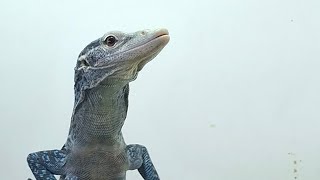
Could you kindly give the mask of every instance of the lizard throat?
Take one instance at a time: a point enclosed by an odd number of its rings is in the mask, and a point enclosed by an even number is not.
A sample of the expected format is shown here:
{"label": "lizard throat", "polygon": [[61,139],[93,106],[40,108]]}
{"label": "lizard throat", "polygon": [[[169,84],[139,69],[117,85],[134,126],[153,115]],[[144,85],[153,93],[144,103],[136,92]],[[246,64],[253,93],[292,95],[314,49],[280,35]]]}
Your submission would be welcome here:
{"label": "lizard throat", "polygon": [[122,142],[122,138],[121,131],[123,125],[126,117],[128,104],[128,84],[119,89],[114,87],[107,87],[102,85],[98,85],[98,86],[92,89],[87,90],[84,101],[80,104],[77,110],[74,115],[74,124],[76,121],[76,126],[70,126],[75,129],[71,130],[72,139],[76,142],[75,144],[85,145],[100,144],[107,146],[113,146],[118,143]]}

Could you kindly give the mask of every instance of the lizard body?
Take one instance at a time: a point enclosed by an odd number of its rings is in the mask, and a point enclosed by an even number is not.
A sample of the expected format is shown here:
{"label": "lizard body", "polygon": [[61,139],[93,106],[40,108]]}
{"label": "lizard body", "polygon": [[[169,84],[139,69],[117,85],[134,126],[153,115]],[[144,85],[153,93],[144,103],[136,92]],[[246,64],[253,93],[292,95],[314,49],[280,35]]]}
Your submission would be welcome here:
{"label": "lizard body", "polygon": [[126,170],[131,170],[138,169],[142,177],[147,180],[158,180],[159,177],[154,167],[147,151],[146,147],[137,144],[127,145],[124,140],[121,131],[123,125],[126,118],[128,106],[129,82],[135,80],[140,70],[162,50],[169,40],[168,30],[164,29],[160,29],[152,31],[146,30],[128,34],[116,31],[110,32],[86,46],[79,55],[75,69],[75,100],[68,137],[66,142],[61,150],[52,150],[30,153],[27,158],[28,164],[37,180],[43,179],[54,180],[54,175],[60,175],[60,180],[126,180]]}

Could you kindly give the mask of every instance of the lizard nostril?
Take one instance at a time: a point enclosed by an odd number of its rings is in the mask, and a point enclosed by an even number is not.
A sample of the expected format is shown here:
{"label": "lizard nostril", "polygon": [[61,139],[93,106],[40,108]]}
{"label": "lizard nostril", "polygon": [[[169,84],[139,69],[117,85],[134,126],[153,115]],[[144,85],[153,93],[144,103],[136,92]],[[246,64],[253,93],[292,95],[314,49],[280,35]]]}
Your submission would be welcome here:
{"label": "lizard nostril", "polygon": [[140,35],[141,34],[142,35],[146,35],[146,31],[141,31]]}

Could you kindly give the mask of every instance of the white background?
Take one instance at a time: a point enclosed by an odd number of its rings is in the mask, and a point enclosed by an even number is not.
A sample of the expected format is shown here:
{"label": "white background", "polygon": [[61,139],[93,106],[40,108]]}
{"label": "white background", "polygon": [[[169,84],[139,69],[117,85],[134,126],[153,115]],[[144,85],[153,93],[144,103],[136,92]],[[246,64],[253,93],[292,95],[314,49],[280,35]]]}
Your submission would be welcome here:
{"label": "white background", "polygon": [[[73,69],[78,54],[89,43],[111,30],[131,32],[147,28],[151,29],[161,27],[168,28],[171,36],[170,42],[154,61],[150,62],[131,85],[129,112],[123,132],[127,143],[139,143],[147,146],[162,180],[282,180],[320,180],[320,86],[319,82],[320,72],[320,0],[272,0],[256,1],[252,0],[194,1],[112,1],[108,0],[80,1],[38,1],[1,1],[0,20],[1,24],[0,35],[1,68],[0,73],[0,111],[1,115],[0,148],[0,166],[1,179],[16,180],[26,179],[32,175],[26,162],[27,155],[31,152],[49,149],[59,149],[64,143],[67,136],[73,104]],[[137,171],[130,171],[127,176],[128,180],[142,180]]]}

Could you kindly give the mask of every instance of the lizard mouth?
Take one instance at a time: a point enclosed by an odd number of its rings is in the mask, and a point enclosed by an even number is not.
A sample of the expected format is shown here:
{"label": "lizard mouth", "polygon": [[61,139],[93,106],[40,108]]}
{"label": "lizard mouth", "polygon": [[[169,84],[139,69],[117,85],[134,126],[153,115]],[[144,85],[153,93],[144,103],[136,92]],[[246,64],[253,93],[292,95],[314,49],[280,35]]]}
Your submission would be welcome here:
{"label": "lizard mouth", "polygon": [[149,41],[151,41],[158,38],[165,38],[168,42],[169,40],[169,33],[167,29],[161,29],[159,30],[155,33],[154,38]]}
{"label": "lizard mouth", "polygon": [[134,51],[134,50],[139,48],[144,49],[148,49],[146,48],[151,47],[150,49],[151,49],[149,54],[141,59],[138,64],[138,68],[137,70],[139,71],[150,61],[156,56],[157,56],[164,46],[169,42],[170,38],[168,31],[165,29],[161,29],[155,33],[154,38],[153,36],[150,40],[143,44],[129,50],[130,51]]}
{"label": "lizard mouth", "polygon": [[[138,45],[122,53],[129,53],[138,49],[144,49],[144,50],[148,47],[154,47],[152,48],[156,49],[160,46],[164,46],[163,47],[169,42],[170,38],[168,30],[164,29],[161,29],[154,33],[154,34],[148,41]],[[162,47],[160,50],[161,51]]]}
{"label": "lizard mouth", "polygon": [[[137,72],[141,71],[143,67],[155,57],[158,55],[168,42],[169,42],[170,38],[168,31],[165,29],[160,29],[155,32],[154,32],[152,36],[147,39],[146,41],[142,42],[126,51],[122,53],[125,56],[129,56],[131,55],[136,57],[131,60],[128,61],[128,66],[124,69],[129,70],[130,73],[129,73],[125,75],[126,79],[129,77],[136,77],[137,73]],[[136,56],[135,54],[137,54],[134,52],[140,52],[142,53]],[[128,60],[124,60],[123,62],[127,61]]]}

